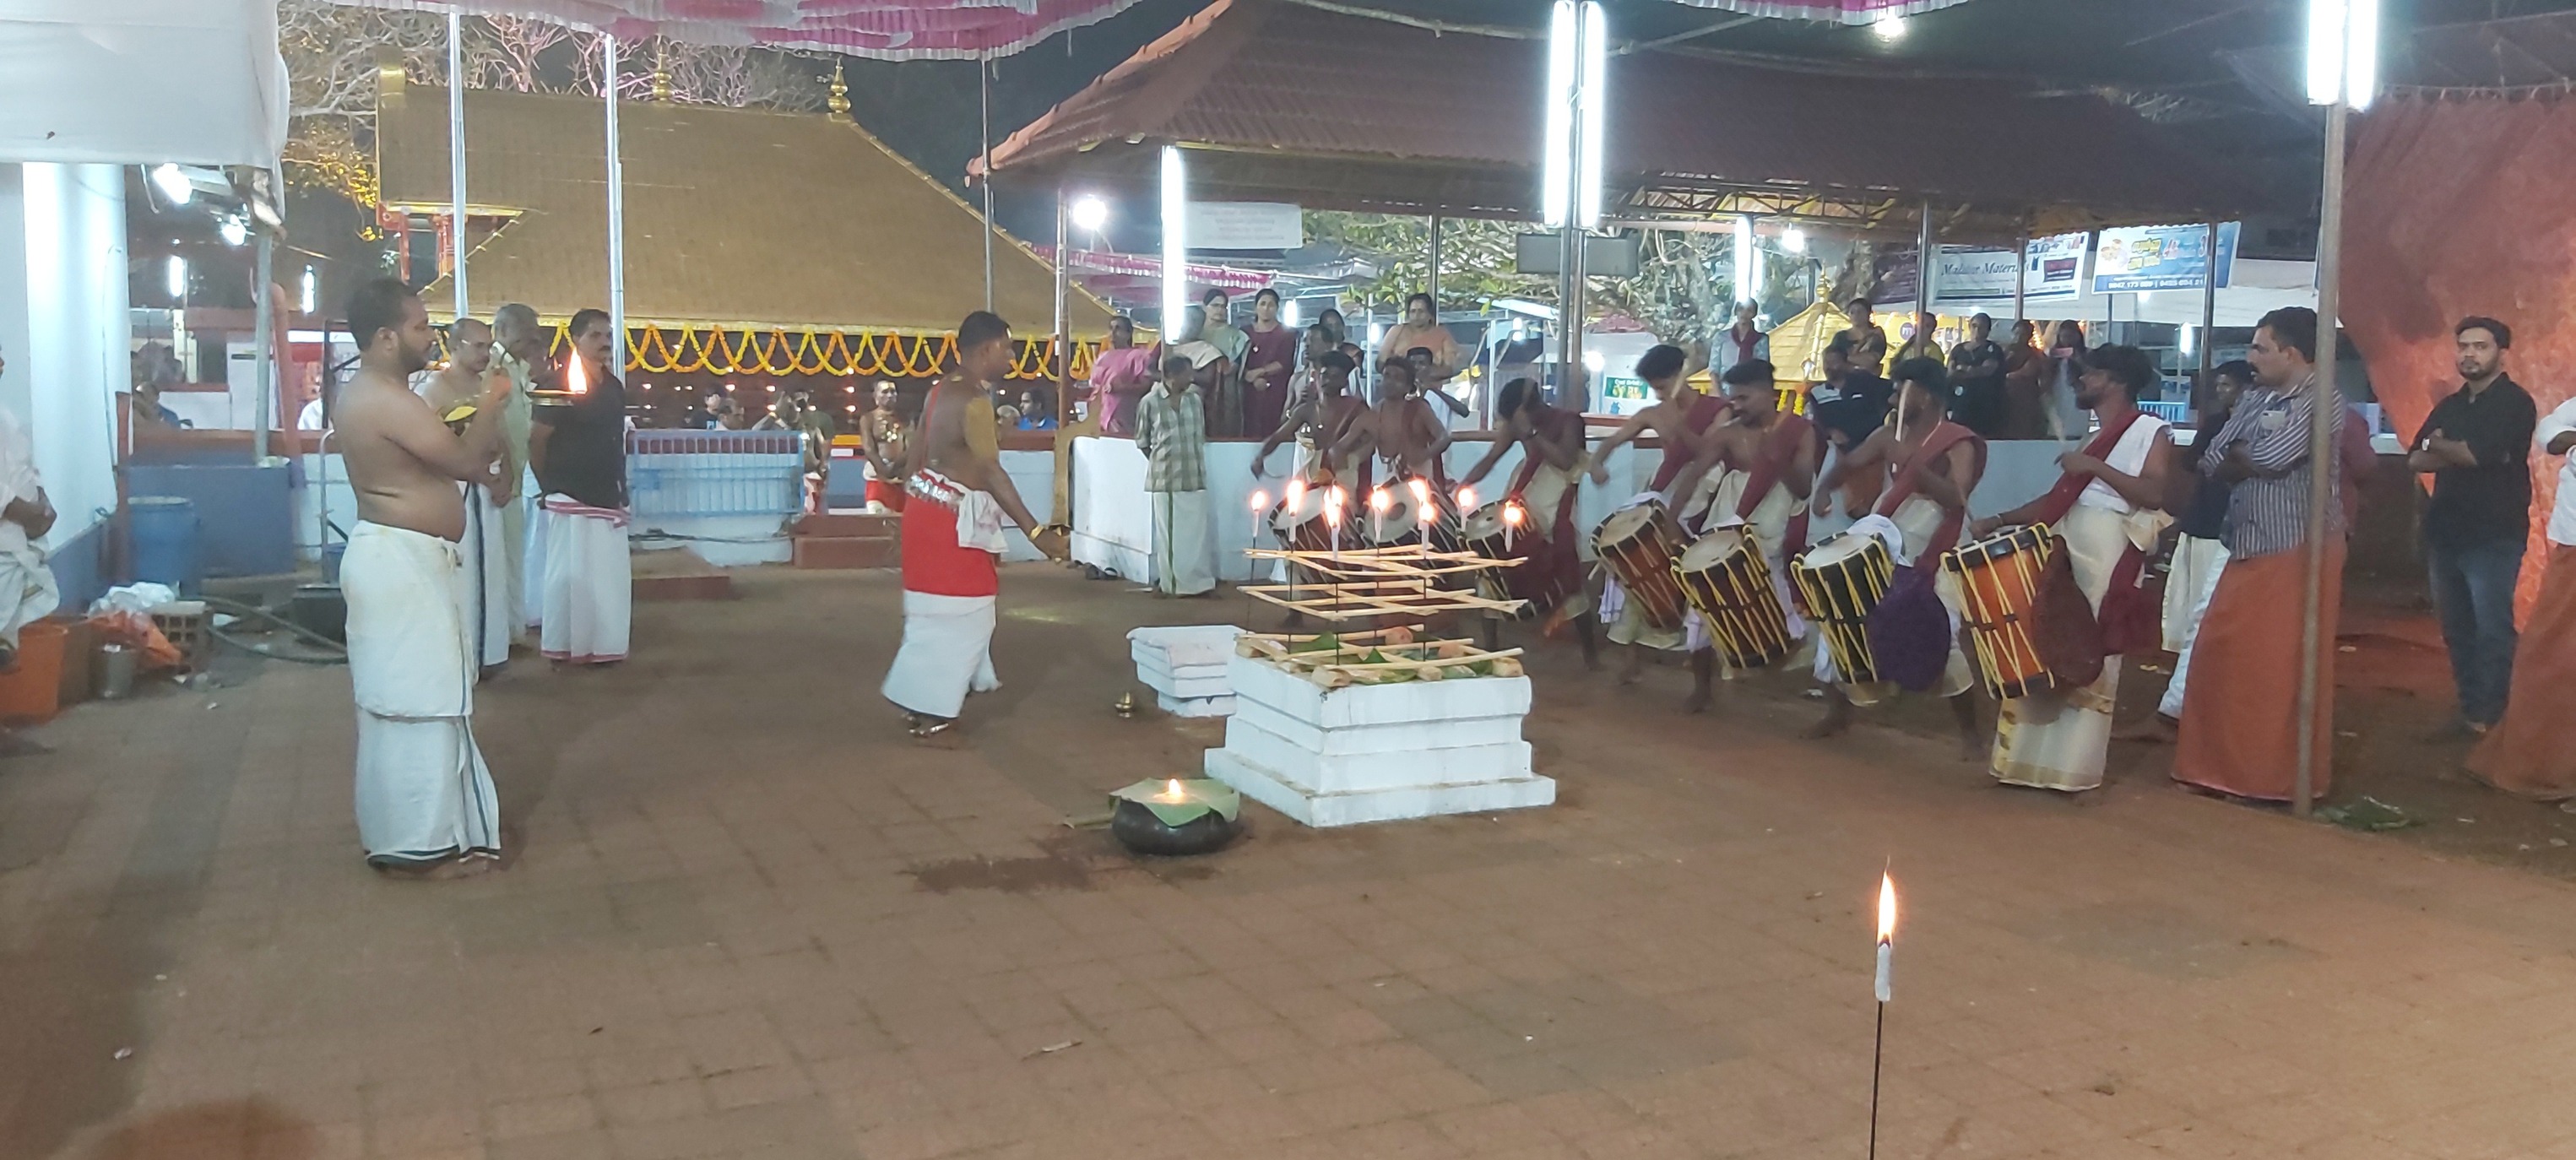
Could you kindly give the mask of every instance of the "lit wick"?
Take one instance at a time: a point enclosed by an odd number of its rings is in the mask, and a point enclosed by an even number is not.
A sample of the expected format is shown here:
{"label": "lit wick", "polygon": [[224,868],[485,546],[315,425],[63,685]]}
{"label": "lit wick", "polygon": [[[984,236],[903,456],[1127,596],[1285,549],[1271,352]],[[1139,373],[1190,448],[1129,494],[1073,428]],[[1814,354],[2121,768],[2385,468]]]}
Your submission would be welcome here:
{"label": "lit wick", "polygon": [[1260,545],[1260,529],[1262,512],[1269,500],[1265,492],[1258,489],[1251,494],[1249,502],[1251,516],[1249,545],[1257,549]]}
{"label": "lit wick", "polygon": [[1187,801],[1186,793],[1179,779],[1167,779],[1165,788],[1154,796],[1155,801],[1177,804]]}
{"label": "lit wick", "polygon": [[1525,518],[1524,508],[1520,504],[1507,502],[1502,513],[1505,526],[1505,548],[1507,555],[1511,550],[1515,533]]}
{"label": "lit wick", "polygon": [[1392,497],[1386,488],[1380,487],[1373,490],[1369,498],[1369,504],[1373,513],[1374,542],[1383,543],[1385,539],[1384,518],[1392,503]]}

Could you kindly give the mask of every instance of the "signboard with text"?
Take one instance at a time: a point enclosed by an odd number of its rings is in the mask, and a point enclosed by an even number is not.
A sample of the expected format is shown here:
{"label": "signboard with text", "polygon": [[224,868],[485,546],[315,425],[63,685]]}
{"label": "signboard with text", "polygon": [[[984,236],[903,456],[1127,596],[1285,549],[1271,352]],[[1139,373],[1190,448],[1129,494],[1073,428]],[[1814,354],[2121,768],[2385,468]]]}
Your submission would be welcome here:
{"label": "signboard with text", "polygon": [[[2213,265],[2207,226],[2195,225],[2128,227],[2101,230],[2095,255],[2093,287],[2095,293],[2127,293],[2204,288]],[[2241,223],[2221,223],[2216,231],[2215,284],[2219,289],[2229,286]]]}
{"label": "signboard with text", "polygon": [[1294,250],[1304,245],[1301,208],[1293,203],[1259,202],[1192,202],[1188,206],[1188,243],[1193,250]]}

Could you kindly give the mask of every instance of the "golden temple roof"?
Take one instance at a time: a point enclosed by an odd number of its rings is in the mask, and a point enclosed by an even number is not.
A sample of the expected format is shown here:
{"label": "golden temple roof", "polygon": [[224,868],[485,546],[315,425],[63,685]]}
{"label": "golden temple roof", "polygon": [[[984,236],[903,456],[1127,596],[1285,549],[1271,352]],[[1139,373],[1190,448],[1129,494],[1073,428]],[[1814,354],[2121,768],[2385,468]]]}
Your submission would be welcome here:
{"label": "golden temple roof", "polygon": [[[620,106],[626,225],[626,307],[630,325],[945,333],[983,303],[981,218],[971,206],[855,125],[822,115],[633,101]],[[605,307],[607,297],[605,139],[601,103],[589,97],[469,89],[465,101],[469,217],[505,220],[466,255],[474,311],[518,301],[557,321],[585,307]],[[384,203],[401,211],[443,214],[451,208],[447,90],[390,81],[379,103],[377,144]],[[1051,266],[1007,233],[995,243],[995,306],[1023,338],[1044,335],[1053,325]],[[1110,312],[1077,286],[1072,294],[1070,327],[1077,336],[1104,333]],[[437,314],[452,301],[443,278],[423,296]]]}

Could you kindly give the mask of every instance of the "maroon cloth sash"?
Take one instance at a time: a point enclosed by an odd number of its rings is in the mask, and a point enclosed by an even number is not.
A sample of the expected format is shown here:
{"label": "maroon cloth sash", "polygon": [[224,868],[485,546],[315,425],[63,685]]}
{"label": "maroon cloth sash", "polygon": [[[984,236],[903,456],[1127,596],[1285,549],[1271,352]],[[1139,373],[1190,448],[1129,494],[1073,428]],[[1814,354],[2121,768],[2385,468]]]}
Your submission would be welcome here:
{"label": "maroon cloth sash", "polygon": [[[2034,523],[2053,524],[2067,516],[2091,481],[2091,477],[2066,471],[2061,478],[2039,502]],[[2132,427],[2146,415],[2142,410],[2133,410],[2126,420],[2115,427],[2105,427],[2083,448],[2083,455],[2104,462]]]}
{"label": "maroon cloth sash", "polygon": [[[2095,616],[2104,655],[2120,655],[2135,651],[2149,651],[2162,647],[2161,609],[2139,582],[2148,558],[2146,553],[2130,543],[2117,562]],[[2039,502],[2035,522],[2053,525],[2071,512],[2092,479],[2069,471]],[[2134,426],[2147,415],[2137,409],[2115,427],[2106,426],[2084,447],[2084,455],[2104,462]]]}
{"label": "maroon cloth sash", "polygon": [[[1944,420],[1939,422],[1920,448],[1895,470],[1889,487],[1874,509],[1875,514],[1892,517],[1895,510],[1919,491],[1921,471],[1940,460],[1954,447],[1962,443],[1973,444],[1981,469],[1985,458],[1985,441],[1973,431],[1959,424]],[[1939,556],[1955,547],[1965,522],[1965,512],[1963,508],[1949,510],[1924,551],[1910,564],[1919,568],[1936,564]]]}
{"label": "maroon cloth sash", "polygon": [[[1664,458],[1648,489],[1657,492],[1665,491],[1695,455],[1685,441],[1673,440],[1663,448]],[[1695,400],[1684,414],[1684,426],[1692,435],[1704,432],[1721,414],[1725,405],[1722,399],[1692,391]]]}
{"label": "maroon cloth sash", "polygon": [[[1814,425],[1802,415],[1782,413],[1747,470],[1747,485],[1734,513],[1738,519],[1747,521],[1814,438]],[[1810,505],[1802,503],[1787,525],[1783,548],[1784,558],[1794,557],[1806,548],[1809,531]]]}

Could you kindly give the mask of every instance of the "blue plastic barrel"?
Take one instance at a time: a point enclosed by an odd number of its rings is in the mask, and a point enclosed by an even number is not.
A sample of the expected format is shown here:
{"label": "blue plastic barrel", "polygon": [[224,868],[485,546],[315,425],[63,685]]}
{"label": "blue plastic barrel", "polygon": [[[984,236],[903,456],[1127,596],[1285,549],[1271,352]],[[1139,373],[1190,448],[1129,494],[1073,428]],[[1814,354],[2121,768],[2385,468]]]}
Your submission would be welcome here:
{"label": "blue plastic barrel", "polygon": [[134,581],[165,584],[190,597],[198,594],[202,572],[199,542],[200,534],[194,502],[186,498],[166,496],[139,496],[128,499],[127,517],[130,559]]}

